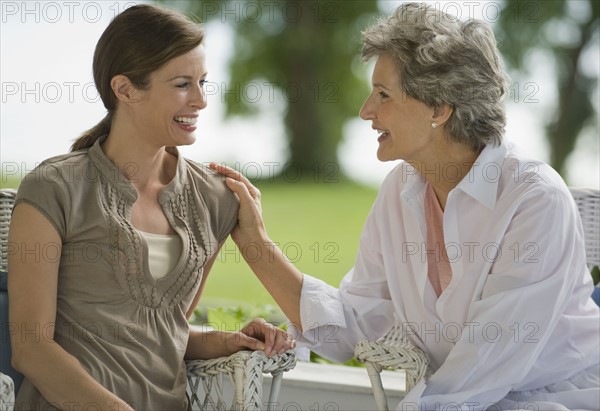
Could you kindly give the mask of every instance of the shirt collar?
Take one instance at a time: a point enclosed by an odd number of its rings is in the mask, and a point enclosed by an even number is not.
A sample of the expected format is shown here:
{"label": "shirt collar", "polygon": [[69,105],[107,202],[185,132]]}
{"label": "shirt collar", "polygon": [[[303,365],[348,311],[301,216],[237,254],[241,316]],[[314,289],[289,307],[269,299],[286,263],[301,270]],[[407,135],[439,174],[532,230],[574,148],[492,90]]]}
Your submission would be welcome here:
{"label": "shirt collar", "polygon": [[160,193],[158,197],[159,203],[163,204],[171,198],[173,194],[182,192],[186,183],[186,175],[187,177],[186,168],[186,161],[179,152],[177,147],[173,146],[166,146],[165,150],[170,153],[177,157],[177,164],[176,173],[174,177],[165,187]]}
{"label": "shirt collar", "polygon": [[[502,166],[508,149],[505,143],[498,146],[490,144],[485,146],[473,165],[469,173],[460,182],[453,191],[460,190],[492,210],[497,202],[498,185],[502,175]],[[405,169],[406,183],[402,191],[401,195],[406,201],[415,200],[420,203],[424,197],[424,190],[426,186],[426,179],[421,174],[408,163],[401,164]]]}
{"label": "shirt collar", "polygon": [[508,149],[504,142],[498,146],[488,144],[482,151],[476,160],[468,174],[462,179],[455,189],[460,190],[482,204],[491,209],[495,208],[498,194],[498,186],[502,176],[504,159],[507,153]]}
{"label": "shirt collar", "polygon": [[402,198],[410,204],[417,207],[421,204],[424,198],[426,185],[426,179],[409,163],[403,161],[401,165],[404,169],[402,175],[406,182],[403,189],[400,194]]}
{"label": "shirt collar", "polygon": [[[88,154],[101,175],[106,180],[128,199],[132,203],[136,201],[138,196],[137,191],[121,171],[121,169],[108,158],[101,147],[101,143],[105,140],[107,136],[102,136],[89,149]],[[177,168],[175,177],[168,183],[159,195],[159,201],[161,204],[169,198],[171,193],[176,192],[180,192],[183,184],[182,178],[185,176],[185,161],[175,147],[167,146],[166,150],[177,157]]]}

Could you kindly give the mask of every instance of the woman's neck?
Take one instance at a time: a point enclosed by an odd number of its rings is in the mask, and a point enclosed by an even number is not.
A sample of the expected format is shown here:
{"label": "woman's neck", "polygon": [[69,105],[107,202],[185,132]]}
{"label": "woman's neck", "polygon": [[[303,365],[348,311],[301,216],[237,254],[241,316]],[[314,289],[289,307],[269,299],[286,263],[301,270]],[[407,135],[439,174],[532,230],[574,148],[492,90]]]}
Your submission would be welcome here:
{"label": "woman's neck", "polygon": [[150,190],[157,187],[163,187],[171,181],[175,176],[177,164],[177,157],[166,151],[164,147],[159,147],[153,146],[147,142],[141,137],[133,133],[123,134],[119,129],[112,128],[108,136],[101,145],[106,156],[116,165],[117,165],[123,174],[138,191],[143,191]]}
{"label": "woman's neck", "polygon": [[442,209],[445,209],[447,198],[450,191],[455,188],[470,171],[472,167],[482,150],[473,151],[471,147],[461,143],[448,142],[437,149],[431,150],[428,158],[422,161],[414,162],[410,162],[421,175],[432,187],[440,203]]}

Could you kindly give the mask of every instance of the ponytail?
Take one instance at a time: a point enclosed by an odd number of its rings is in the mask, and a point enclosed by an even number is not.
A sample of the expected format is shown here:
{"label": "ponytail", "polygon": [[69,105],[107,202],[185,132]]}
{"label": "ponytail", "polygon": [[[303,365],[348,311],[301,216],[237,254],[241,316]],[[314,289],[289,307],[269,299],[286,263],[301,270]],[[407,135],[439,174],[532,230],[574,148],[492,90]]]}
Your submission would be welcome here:
{"label": "ponytail", "polygon": [[75,141],[71,147],[71,152],[91,147],[101,137],[108,134],[110,132],[112,120],[112,116],[110,111],[97,125],[85,132]]}

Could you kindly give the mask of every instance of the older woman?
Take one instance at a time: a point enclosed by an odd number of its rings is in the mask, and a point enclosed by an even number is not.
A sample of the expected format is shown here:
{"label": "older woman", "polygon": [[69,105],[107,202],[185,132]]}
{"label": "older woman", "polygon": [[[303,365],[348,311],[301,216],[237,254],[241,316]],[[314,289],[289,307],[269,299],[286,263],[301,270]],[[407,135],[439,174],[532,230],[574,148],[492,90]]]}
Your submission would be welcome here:
{"label": "older woman", "polygon": [[574,203],[561,177],[546,164],[519,156],[512,146],[503,142],[505,114],[501,99],[506,90],[506,79],[491,29],[480,21],[460,22],[426,5],[404,4],[390,16],[380,20],[363,33],[363,58],[376,60],[372,78],[372,90],[359,114],[378,132],[378,160],[403,160],[386,177],[364,227],[356,262],[337,289],[299,271],[288,262],[268,237],[260,217],[259,191],[233,170],[212,166],[230,177],[226,183],[241,198],[240,221],[232,235],[241,250],[251,252],[246,260],[302,334],[302,341],[319,354],[340,361],[350,357],[358,340],[380,338],[397,319],[407,326],[409,339],[429,356],[431,375],[413,388],[399,406],[404,409],[489,409],[590,410],[599,408],[600,313],[590,297],[593,288],[585,262],[582,226]]}
{"label": "older woman", "polygon": [[9,255],[10,317],[14,367],[26,377],[17,395],[16,410],[66,409],[141,410],[187,410],[185,359],[205,359],[228,355],[243,349],[263,349],[270,355],[294,346],[285,333],[257,319],[239,332],[202,332],[191,330],[188,323],[219,248],[237,222],[238,202],[214,171],[179,156],[176,146],[193,144],[199,112],[207,106],[203,87],[207,76],[202,28],[178,13],[154,6],[142,5],[129,8],[114,19],[102,35],[95,50],[93,69],[96,87],[108,112],[107,117],[75,142],[73,152],[47,160],[26,177],[19,187],[10,229],[9,243],[32,253]]}

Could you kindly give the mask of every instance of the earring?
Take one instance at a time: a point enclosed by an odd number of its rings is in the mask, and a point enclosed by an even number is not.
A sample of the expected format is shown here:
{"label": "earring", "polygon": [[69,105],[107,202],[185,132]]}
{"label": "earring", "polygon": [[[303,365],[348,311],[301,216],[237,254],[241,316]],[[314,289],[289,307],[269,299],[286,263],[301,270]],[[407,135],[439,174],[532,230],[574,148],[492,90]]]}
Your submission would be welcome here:
{"label": "earring", "polygon": [[435,129],[435,127],[436,129],[438,125],[437,122],[433,121],[431,124],[431,127]]}

